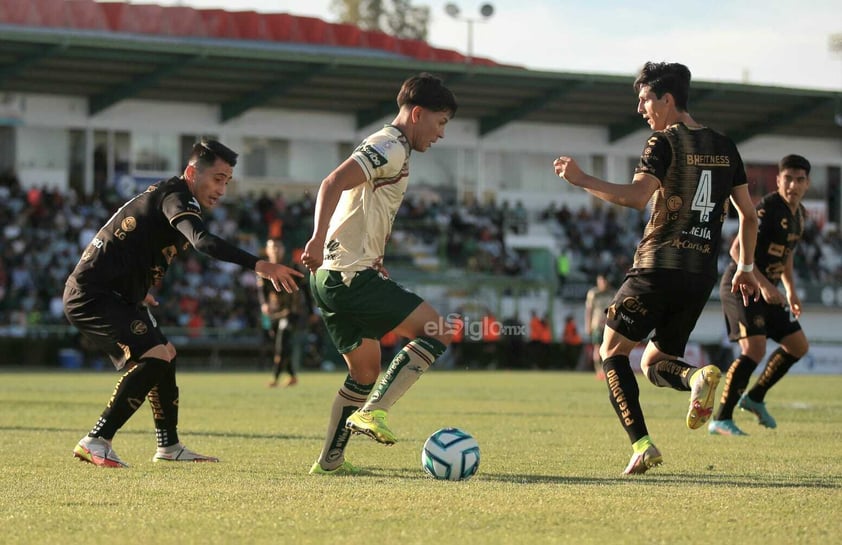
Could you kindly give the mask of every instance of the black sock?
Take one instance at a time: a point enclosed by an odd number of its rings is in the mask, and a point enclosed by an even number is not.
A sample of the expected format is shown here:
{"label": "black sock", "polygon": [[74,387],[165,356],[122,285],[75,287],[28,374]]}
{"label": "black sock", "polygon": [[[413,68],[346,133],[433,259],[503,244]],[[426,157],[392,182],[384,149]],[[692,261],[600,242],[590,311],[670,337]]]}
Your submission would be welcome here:
{"label": "black sock", "polygon": [[757,402],[764,403],[765,396],[769,389],[777,383],[800,358],[794,357],[779,347],[769,358],[763,371],[755,384],[748,393],[748,397]]}
{"label": "black sock", "polygon": [[733,361],[728,370],[722,395],[718,409],[714,416],[714,420],[728,420],[733,419],[733,411],[750,380],[751,375],[756,368],[758,364],[749,357],[743,354]]}
{"label": "black sock", "polygon": [[175,359],[167,365],[168,367],[156,386],[151,389],[147,397],[153,413],[153,418],[156,431],[157,447],[168,447],[176,444],[180,441],[177,433],[179,401],[179,390],[176,383],[175,372]]}
{"label": "black sock", "polygon": [[648,434],[642,411],[639,402],[639,388],[633,371],[629,362],[628,356],[620,355],[607,358],[603,361],[603,369],[611,403],[630,439],[632,444]]}
{"label": "black sock", "polygon": [[647,368],[646,374],[649,380],[655,385],[661,387],[670,387],[676,390],[683,391],[691,391],[690,379],[693,373],[697,368],[679,360],[660,360]]}
{"label": "black sock", "polygon": [[127,370],[118,382],[110,400],[94,427],[88,435],[92,437],[101,437],[110,441],[117,432],[142,404],[149,391],[157,384],[170,362],[154,358],[143,358]]}
{"label": "black sock", "polygon": [[293,358],[293,345],[294,335],[292,329],[283,330],[283,337],[281,355],[281,359],[284,369],[290,377],[295,377],[296,375]]}

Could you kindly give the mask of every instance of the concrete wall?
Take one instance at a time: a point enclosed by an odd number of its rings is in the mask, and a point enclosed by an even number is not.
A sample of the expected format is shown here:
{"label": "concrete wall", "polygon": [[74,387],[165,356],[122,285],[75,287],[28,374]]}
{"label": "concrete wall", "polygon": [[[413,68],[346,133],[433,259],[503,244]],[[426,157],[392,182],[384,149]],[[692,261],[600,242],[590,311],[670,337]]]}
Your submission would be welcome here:
{"label": "concrete wall", "polygon": [[[290,141],[290,163],[286,178],[253,180],[254,187],[295,184],[317,185],[341,160],[340,151],[357,144],[363,137],[390,120],[391,115],[358,130],[353,115],[306,111],[294,111],[257,108],[223,124],[219,123],[219,109],[215,105],[128,100],[116,104],[92,117],[88,116],[86,98],[35,94],[22,97],[17,140],[16,167],[26,186],[36,185],[47,179],[60,187],[67,186],[66,155],[62,166],[57,158],[53,167],[34,166],[30,155],[52,149],[69,129],[88,131],[103,130],[216,135],[235,149],[242,149],[244,137],[284,138]],[[631,180],[631,164],[639,155],[649,131],[644,128],[615,142],[608,142],[608,127],[511,123],[480,138],[476,121],[457,117],[448,126],[445,138],[425,154],[415,154],[412,167],[412,179],[456,189],[460,194],[469,193],[483,196],[504,191],[523,194],[526,206],[546,206],[551,198],[559,203],[569,200],[577,204],[582,201],[581,192],[558,180],[552,172],[552,160],[562,152],[575,157],[590,171],[597,156],[608,180],[619,182]],[[775,163],[781,156],[794,150],[804,152],[816,166],[830,165],[842,166],[842,143],[838,140],[804,139],[761,136],[742,143],[740,148],[746,161]],[[45,131],[54,131],[60,136],[39,140]],[[250,180],[242,179],[242,189],[248,189]]]}

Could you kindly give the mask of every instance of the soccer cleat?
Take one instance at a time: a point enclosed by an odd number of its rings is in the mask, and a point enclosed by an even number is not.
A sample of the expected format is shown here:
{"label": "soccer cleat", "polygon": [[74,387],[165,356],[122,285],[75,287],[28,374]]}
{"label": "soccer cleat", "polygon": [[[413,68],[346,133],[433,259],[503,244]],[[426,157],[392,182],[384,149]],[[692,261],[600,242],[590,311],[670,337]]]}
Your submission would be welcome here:
{"label": "soccer cleat", "polygon": [[295,385],[299,382],[296,376],[288,376],[283,382],[283,387],[290,387]]}
{"label": "soccer cleat", "polygon": [[663,464],[663,458],[660,452],[653,444],[650,444],[643,452],[635,452],[632,456],[630,461],[623,473],[626,475],[641,474],[645,473],[650,468]]}
{"label": "soccer cleat", "polygon": [[346,460],[338,467],[332,470],[328,470],[321,467],[317,460],[308,473],[312,475],[357,475],[363,472],[361,469],[353,465]]}
{"label": "soccer cleat", "polygon": [[711,420],[708,425],[708,430],[709,434],[713,435],[736,436],[747,436],[748,434],[744,432],[738,427],[736,425],[732,419],[727,419],[725,420]]}
{"label": "soccer cleat", "polygon": [[721,376],[721,371],[715,365],[707,365],[694,372],[690,400],[690,404],[686,420],[687,427],[691,429],[697,429],[706,423],[711,417],[715,401],[716,389],[719,383]]}
{"label": "soccer cleat", "polygon": [[111,446],[111,441],[102,438],[86,436],[77,444],[73,451],[74,457],[86,462],[102,467],[108,467],[115,468],[128,467],[128,464],[122,461]]}
{"label": "soccer cleat", "polygon": [[394,444],[397,440],[395,436],[386,423],[387,411],[380,409],[369,411],[357,410],[348,417],[346,423],[346,427],[354,433],[366,435],[383,444],[390,445]]}
{"label": "soccer cleat", "polygon": [[739,400],[738,405],[741,410],[749,412],[756,416],[760,425],[772,429],[777,428],[776,420],[767,412],[765,403],[752,400],[747,394],[743,394]]}
{"label": "soccer cleat", "polygon": [[218,458],[197,453],[187,448],[179,442],[178,444],[168,447],[159,447],[152,459],[153,462],[219,462]]}

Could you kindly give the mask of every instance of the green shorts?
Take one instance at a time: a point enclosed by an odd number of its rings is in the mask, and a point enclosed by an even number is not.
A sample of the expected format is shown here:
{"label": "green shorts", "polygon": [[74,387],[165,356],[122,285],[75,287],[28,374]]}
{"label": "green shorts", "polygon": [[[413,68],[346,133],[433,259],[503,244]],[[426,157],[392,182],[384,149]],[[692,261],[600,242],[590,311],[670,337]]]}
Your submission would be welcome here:
{"label": "green shorts", "polygon": [[321,311],[326,328],[340,354],[346,354],[361,345],[362,339],[367,338],[378,340],[405,320],[423,301],[421,297],[407,290],[395,282],[382,276],[376,271],[372,269],[357,272],[349,286],[344,285],[340,271],[318,269],[310,278],[310,285],[315,300]]}

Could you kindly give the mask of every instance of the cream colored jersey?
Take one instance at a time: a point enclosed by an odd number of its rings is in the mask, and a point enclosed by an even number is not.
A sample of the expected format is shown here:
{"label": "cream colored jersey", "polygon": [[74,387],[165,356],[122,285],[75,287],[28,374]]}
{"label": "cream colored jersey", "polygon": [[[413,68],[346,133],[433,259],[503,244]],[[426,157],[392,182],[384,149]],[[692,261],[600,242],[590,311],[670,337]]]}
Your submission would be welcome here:
{"label": "cream colored jersey", "polygon": [[606,320],[606,315],[605,310],[611,303],[614,297],[614,289],[599,290],[596,286],[587,291],[586,300],[586,305],[590,305],[590,314],[587,318],[590,324],[590,331],[598,331],[604,329]]}
{"label": "cream colored jersey", "polygon": [[404,196],[408,183],[410,147],[405,135],[396,127],[387,124],[383,129],[366,138],[355,150],[351,156],[365,172],[368,181],[352,189],[344,191],[331,218],[327,234],[322,269],[351,272],[364,270],[369,268],[380,269],[383,264],[385,246],[391,233],[393,223]]}

